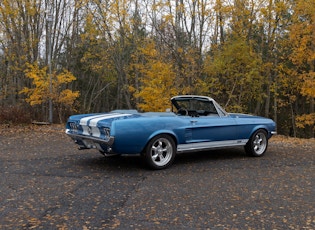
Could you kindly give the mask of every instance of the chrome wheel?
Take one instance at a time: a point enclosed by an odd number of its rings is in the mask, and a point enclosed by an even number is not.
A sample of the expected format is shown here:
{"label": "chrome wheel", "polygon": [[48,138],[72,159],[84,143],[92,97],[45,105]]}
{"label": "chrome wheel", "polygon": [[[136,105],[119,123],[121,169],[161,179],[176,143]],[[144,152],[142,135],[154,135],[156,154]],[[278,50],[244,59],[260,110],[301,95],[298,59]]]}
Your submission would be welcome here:
{"label": "chrome wheel", "polygon": [[266,149],[267,145],[267,140],[266,136],[262,133],[257,133],[254,138],[253,145],[253,149],[257,155],[259,155],[263,154]]}
{"label": "chrome wheel", "polygon": [[172,164],[173,161],[175,157],[175,145],[173,140],[170,136],[166,135],[159,135],[151,140],[148,144],[145,151],[144,156],[145,159],[150,167],[156,169],[162,169],[167,167]]}
{"label": "chrome wheel", "polygon": [[173,153],[172,154],[173,150],[171,144],[168,140],[164,138],[161,138],[157,140],[156,141],[152,146],[151,151],[151,156],[152,160],[155,164],[159,166],[163,166],[168,163],[171,158]]}
{"label": "chrome wheel", "polygon": [[255,156],[261,156],[266,152],[268,145],[268,141],[267,134],[265,130],[259,129],[261,130],[258,130],[253,134],[248,142],[245,147],[245,150],[248,155]]}

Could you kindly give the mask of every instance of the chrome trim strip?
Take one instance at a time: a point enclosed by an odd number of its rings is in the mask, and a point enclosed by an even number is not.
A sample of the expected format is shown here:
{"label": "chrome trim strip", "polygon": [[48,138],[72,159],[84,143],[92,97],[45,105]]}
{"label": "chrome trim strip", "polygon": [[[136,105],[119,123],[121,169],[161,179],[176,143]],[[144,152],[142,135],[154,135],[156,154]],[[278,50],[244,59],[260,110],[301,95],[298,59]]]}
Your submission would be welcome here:
{"label": "chrome trim strip", "polygon": [[66,129],[66,134],[69,135],[72,139],[81,140],[81,141],[86,140],[90,140],[96,143],[103,143],[109,146],[111,146],[114,142],[114,137],[112,136],[110,136],[108,140],[106,140],[98,138],[91,136],[85,136],[77,134],[75,134],[71,133],[70,129]]}
{"label": "chrome trim strip", "polygon": [[177,152],[183,152],[196,151],[210,149],[227,147],[242,146],[246,145],[246,144],[248,141],[248,139],[241,139],[237,140],[219,141],[207,142],[195,143],[181,144],[177,146]]}
{"label": "chrome trim strip", "polygon": [[277,132],[275,131],[271,131],[272,136],[273,135],[277,135]]}

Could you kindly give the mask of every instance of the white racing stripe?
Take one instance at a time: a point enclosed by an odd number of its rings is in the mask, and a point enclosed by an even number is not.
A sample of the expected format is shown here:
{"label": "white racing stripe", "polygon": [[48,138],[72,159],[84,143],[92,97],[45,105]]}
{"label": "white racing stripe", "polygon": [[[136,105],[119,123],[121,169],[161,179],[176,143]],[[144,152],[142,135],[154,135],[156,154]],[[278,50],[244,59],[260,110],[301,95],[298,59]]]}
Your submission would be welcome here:
{"label": "white racing stripe", "polygon": [[96,118],[97,121],[93,123],[94,125],[99,121],[103,119],[109,118],[113,118],[118,117],[132,115],[130,114],[125,114],[114,113],[110,114],[101,114],[85,117],[80,120],[80,125],[88,125],[89,120],[91,124]]}
{"label": "white racing stripe", "polygon": [[97,127],[97,123],[102,120],[107,119],[116,118],[120,117],[129,116],[133,114],[125,114],[115,113],[111,113],[109,114],[102,114],[90,116],[83,118],[80,121],[80,125],[81,125],[83,130],[82,134],[85,135],[92,135],[96,137],[100,137],[101,135],[99,128]]}
{"label": "white racing stripe", "polygon": [[108,116],[110,114],[103,115],[105,114],[100,114],[98,115],[90,116],[80,119],[80,125],[87,125],[88,121],[95,118]]}
{"label": "white racing stripe", "polygon": [[96,126],[98,121],[105,119],[116,118],[120,117],[129,116],[132,114],[111,114],[110,116],[102,117],[95,118],[90,120],[89,126]]}

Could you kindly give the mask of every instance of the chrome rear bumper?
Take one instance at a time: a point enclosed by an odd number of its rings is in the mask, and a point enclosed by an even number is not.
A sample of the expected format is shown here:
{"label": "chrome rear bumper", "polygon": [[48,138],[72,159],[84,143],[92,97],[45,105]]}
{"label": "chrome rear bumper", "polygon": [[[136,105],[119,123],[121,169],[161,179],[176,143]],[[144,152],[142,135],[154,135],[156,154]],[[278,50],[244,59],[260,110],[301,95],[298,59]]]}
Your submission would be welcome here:
{"label": "chrome rear bumper", "polygon": [[73,140],[78,141],[82,141],[84,144],[87,140],[88,141],[99,144],[104,144],[108,146],[109,146],[113,145],[114,141],[114,137],[112,136],[105,140],[106,139],[101,139],[96,137],[83,135],[77,134],[72,133],[69,129],[66,129],[66,134],[72,138]]}

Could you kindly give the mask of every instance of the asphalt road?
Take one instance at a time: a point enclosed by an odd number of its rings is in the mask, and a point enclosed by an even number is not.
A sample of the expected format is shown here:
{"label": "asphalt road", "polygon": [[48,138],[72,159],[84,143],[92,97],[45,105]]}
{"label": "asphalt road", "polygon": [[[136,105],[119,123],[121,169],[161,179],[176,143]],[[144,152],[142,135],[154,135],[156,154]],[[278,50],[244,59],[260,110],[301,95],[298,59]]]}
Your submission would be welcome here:
{"label": "asphalt road", "polygon": [[171,168],[160,171],[147,170],[139,157],[124,157],[104,158],[95,150],[79,151],[69,138],[63,132],[62,127],[47,126],[38,128],[4,129],[0,133],[0,229],[176,229],[315,229],[315,140],[288,139],[280,137],[271,139],[267,154],[261,158],[245,157],[242,148],[179,155]]}

